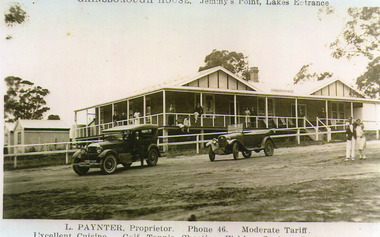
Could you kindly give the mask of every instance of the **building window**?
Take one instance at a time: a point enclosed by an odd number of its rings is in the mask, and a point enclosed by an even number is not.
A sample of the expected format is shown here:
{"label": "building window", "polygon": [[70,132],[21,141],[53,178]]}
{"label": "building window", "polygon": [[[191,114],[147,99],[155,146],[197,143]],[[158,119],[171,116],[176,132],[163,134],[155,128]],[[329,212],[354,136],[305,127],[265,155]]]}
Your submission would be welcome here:
{"label": "building window", "polygon": [[17,144],[21,144],[21,132],[18,132],[17,137]]}

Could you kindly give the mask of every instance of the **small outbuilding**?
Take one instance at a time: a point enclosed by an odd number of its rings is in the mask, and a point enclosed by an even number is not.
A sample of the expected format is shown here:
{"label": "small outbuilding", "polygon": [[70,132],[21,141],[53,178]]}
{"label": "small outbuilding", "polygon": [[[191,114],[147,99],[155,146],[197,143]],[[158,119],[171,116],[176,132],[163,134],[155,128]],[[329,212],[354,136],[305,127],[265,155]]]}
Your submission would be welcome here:
{"label": "small outbuilding", "polygon": [[[19,119],[16,123],[14,127],[13,134],[13,144],[16,145],[39,144],[53,143],[68,142],[70,141],[70,127],[64,121],[60,120],[29,120]],[[34,146],[18,147],[15,149],[15,153],[32,152],[36,151],[53,150],[57,150],[66,148],[64,144],[53,144],[44,146],[38,145]]]}

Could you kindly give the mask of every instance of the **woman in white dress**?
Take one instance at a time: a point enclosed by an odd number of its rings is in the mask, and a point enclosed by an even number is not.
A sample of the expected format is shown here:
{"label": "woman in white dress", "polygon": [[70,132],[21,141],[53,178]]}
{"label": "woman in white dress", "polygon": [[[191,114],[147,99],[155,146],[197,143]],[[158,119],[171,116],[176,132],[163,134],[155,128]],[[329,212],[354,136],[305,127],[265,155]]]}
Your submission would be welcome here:
{"label": "woman in white dress", "polygon": [[357,144],[359,152],[359,159],[366,159],[365,151],[366,145],[366,138],[364,132],[364,124],[360,121],[362,120],[358,119],[356,120],[357,126],[356,126]]}

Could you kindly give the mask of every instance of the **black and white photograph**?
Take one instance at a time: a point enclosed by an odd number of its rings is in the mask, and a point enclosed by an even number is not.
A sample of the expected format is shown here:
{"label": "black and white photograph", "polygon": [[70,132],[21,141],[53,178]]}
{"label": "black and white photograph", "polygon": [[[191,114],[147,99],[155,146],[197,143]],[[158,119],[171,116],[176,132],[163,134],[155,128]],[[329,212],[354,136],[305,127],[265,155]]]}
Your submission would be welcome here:
{"label": "black and white photograph", "polygon": [[59,237],[253,237],[380,236],[380,2],[370,0],[101,0],[5,0],[0,3],[1,44],[0,75],[2,81],[3,115],[0,236]]}

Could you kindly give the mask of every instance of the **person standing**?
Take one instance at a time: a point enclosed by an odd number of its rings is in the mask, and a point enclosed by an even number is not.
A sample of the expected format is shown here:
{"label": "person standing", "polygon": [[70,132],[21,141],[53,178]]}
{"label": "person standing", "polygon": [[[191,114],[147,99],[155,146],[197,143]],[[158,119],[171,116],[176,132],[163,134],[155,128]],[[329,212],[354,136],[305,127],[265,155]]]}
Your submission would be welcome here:
{"label": "person standing", "polygon": [[356,123],[353,123],[353,118],[350,117],[346,125],[346,140],[347,138],[346,145],[346,158],[345,160],[347,161],[351,159],[354,160],[355,158],[355,151],[356,133]]}
{"label": "person standing", "polygon": [[194,113],[195,123],[197,123],[199,117],[202,116],[203,112],[203,107],[201,106],[199,102],[198,102],[194,110]]}
{"label": "person standing", "polygon": [[245,109],[244,113],[245,115],[245,123],[246,127],[250,127],[247,125],[249,125],[251,112],[249,109],[248,105]]}
{"label": "person standing", "polygon": [[366,159],[365,149],[366,147],[366,137],[364,133],[364,125],[360,119],[357,119],[356,122],[357,126],[356,126],[357,144],[358,149],[359,153],[359,159]]}
{"label": "person standing", "polygon": [[169,110],[168,123],[169,126],[174,125],[175,121],[175,109],[173,105],[174,104],[170,104]]}

